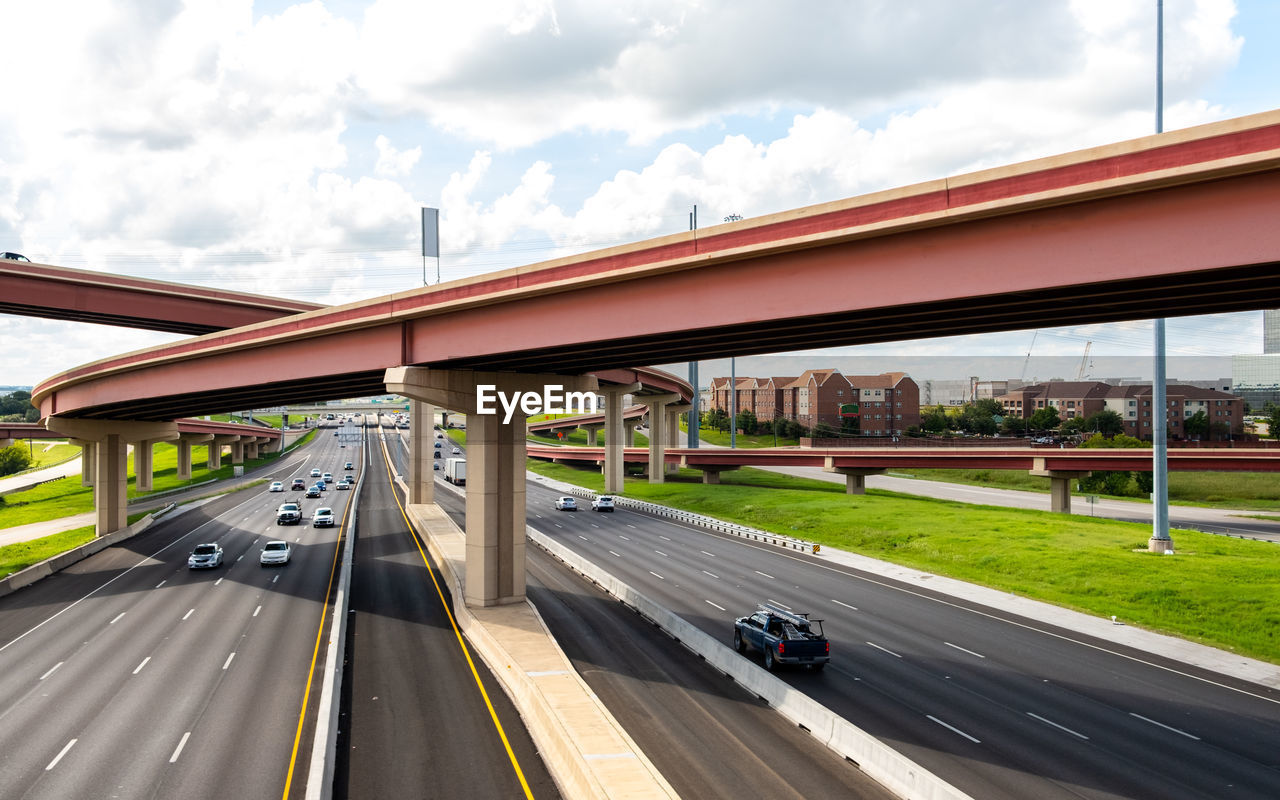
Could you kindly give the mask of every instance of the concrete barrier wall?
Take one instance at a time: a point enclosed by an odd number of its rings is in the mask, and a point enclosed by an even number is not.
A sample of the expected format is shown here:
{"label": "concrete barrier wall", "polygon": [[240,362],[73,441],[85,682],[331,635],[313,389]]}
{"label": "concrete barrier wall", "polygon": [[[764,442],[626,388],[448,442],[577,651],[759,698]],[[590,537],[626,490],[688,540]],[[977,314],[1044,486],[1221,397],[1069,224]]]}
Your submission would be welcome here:
{"label": "concrete barrier wall", "polygon": [[146,516],[126,528],[103,537],[99,537],[82,545],[35,564],[0,580],[0,596],[4,596],[44,578],[119,542],[136,535],[150,526],[156,517],[172,508],[172,504],[164,509]]}
{"label": "concrete barrier wall", "polygon": [[644,596],[596,565],[533,528],[528,528],[529,539],[552,555],[652,621],[713,667],[733,679],[749,692],[764,700],[791,721],[806,728],[812,735],[840,755],[854,762],[867,774],[901,797],[913,800],[973,800],[969,796],[810,698],[685,620]]}

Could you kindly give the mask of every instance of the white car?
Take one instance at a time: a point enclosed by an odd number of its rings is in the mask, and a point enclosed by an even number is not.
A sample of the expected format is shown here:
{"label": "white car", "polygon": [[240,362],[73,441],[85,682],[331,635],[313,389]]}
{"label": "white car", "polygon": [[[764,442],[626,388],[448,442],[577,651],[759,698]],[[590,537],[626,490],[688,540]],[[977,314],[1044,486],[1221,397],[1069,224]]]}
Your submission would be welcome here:
{"label": "white car", "polygon": [[344,478],[336,483],[336,490],[349,490],[351,487],[351,483],[348,479]]}
{"label": "white car", "polygon": [[326,483],[333,483],[334,479],[332,474],[328,472],[324,472],[322,476],[323,481]]}
{"label": "white car", "polygon": [[318,478],[322,477],[322,473],[320,469],[314,467],[310,472],[309,476],[313,478]]}
{"label": "white car", "polygon": [[330,527],[334,526],[335,522],[334,514],[332,509],[327,507],[323,507],[315,510],[312,517],[313,527]]}
{"label": "white car", "polygon": [[291,547],[288,542],[281,540],[271,540],[266,543],[263,548],[260,555],[260,564],[264,566],[288,564],[291,558]]}
{"label": "white car", "polygon": [[282,482],[278,481],[273,481],[269,486],[269,492],[284,492],[284,486]]}
{"label": "white car", "polygon": [[577,511],[577,506],[575,498],[568,496],[557,497],[555,504],[556,510],[571,511]]}
{"label": "white car", "polygon": [[462,451],[457,447],[456,446],[452,448],[451,453],[454,455],[460,455]]}
{"label": "white car", "polygon": [[206,568],[215,568],[221,566],[223,562],[223,550],[218,543],[203,543],[196,546],[189,557],[188,563],[189,569]]}
{"label": "white car", "polygon": [[592,500],[592,511],[603,512],[610,512],[614,511],[614,497],[606,495],[601,495]]}

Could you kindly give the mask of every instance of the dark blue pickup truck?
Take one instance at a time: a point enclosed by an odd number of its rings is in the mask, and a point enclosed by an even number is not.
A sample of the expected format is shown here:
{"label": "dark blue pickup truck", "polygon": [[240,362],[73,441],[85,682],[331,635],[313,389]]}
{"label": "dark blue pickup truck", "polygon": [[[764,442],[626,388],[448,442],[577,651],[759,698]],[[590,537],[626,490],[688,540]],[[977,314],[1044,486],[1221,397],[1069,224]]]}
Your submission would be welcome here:
{"label": "dark blue pickup truck", "polygon": [[[756,613],[736,620],[733,640],[735,649],[744,654],[749,647],[763,652],[765,668],[772,671],[780,664],[794,664],[805,665],[816,672],[822,670],[830,659],[829,643],[822,630],[822,620],[810,620],[807,615],[793,613],[768,603],[759,605]],[[812,630],[815,623],[818,631]]]}

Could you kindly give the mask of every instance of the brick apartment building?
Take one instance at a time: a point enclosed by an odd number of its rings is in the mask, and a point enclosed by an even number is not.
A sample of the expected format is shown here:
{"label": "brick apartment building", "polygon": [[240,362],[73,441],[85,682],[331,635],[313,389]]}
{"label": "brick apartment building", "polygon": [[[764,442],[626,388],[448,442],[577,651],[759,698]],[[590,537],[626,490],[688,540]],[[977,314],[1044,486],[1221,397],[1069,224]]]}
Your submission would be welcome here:
{"label": "brick apartment building", "polygon": [[[1028,418],[1038,410],[1047,407],[1057,408],[1060,419],[1086,418],[1104,409],[1115,411],[1123,421],[1125,434],[1142,439],[1150,439],[1152,435],[1152,385],[1144,384],[1115,386],[1100,382],[1064,382],[1043,383],[1026,386],[998,397],[1007,414]],[[1244,433],[1243,398],[1221,391],[1180,384],[1169,384],[1166,388],[1166,400],[1168,404],[1167,431],[1171,439],[1185,439],[1184,421],[1203,410],[1211,426],[1221,423],[1232,436]],[[1226,434],[1216,434],[1211,427],[1208,438],[1225,438]]]}
{"label": "brick apartment building", "polygon": [[[807,370],[798,377],[736,378],[737,405],[739,412],[751,410],[759,421],[767,421],[780,417],[794,421],[810,429],[824,423],[837,430],[841,427],[840,406],[854,402],[859,405],[861,434],[869,436],[901,435],[908,427],[920,425],[919,387],[906,373],[896,372],[877,375],[846,376],[834,369]],[[729,378],[712,378],[710,397],[712,409],[730,410]]]}

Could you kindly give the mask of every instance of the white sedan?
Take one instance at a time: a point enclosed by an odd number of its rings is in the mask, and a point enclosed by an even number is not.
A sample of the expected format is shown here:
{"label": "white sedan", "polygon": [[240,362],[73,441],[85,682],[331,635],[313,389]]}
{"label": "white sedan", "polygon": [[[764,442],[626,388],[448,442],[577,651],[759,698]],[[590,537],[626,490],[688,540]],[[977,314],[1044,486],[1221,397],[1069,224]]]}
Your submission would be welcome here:
{"label": "white sedan", "polygon": [[263,566],[288,564],[291,558],[291,546],[287,541],[279,540],[271,540],[266,543],[260,555],[260,564]]}
{"label": "white sedan", "polygon": [[461,453],[461,449],[455,446],[451,449],[451,454],[456,455],[460,455]]}
{"label": "white sedan", "polygon": [[278,481],[273,481],[269,486],[269,492],[284,492],[284,486],[282,482]]}

